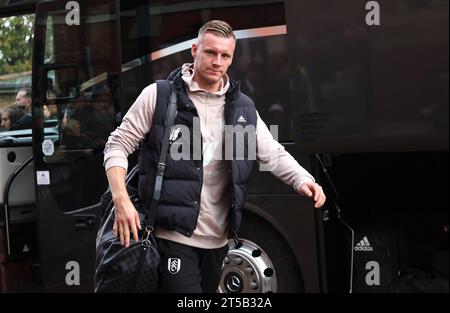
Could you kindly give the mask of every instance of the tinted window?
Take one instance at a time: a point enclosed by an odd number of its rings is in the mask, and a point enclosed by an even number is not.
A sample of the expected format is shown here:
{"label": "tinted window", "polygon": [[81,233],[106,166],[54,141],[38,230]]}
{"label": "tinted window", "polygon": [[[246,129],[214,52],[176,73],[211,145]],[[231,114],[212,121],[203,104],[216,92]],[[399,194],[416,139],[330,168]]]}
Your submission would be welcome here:
{"label": "tinted window", "polygon": [[108,53],[115,50],[113,43],[114,19],[111,9],[107,6],[93,6],[85,6],[84,17],[86,22],[74,27],[66,24],[64,11],[49,12],[46,22],[44,64],[46,79],[43,85],[45,89],[43,96],[45,105],[44,110],[49,109],[49,116],[57,122],[59,133],[58,139],[55,143],[56,154],[44,158],[48,162],[71,162],[75,159],[91,154],[93,150],[102,149],[110,133],[115,127],[115,116],[114,101],[110,85],[114,74],[109,69],[110,65]]}
{"label": "tinted window", "polygon": [[[124,75],[124,104],[127,109],[145,86],[157,79],[166,79],[172,70],[187,62],[192,62],[190,51],[192,40],[197,37],[198,29],[207,21],[213,19],[222,19],[230,23],[239,36],[233,63],[228,72],[230,78],[241,81],[243,91],[253,98],[260,114],[267,124],[276,124],[280,126],[279,137],[282,141],[292,139],[292,118],[289,94],[289,83],[287,61],[287,47],[285,31],[280,31],[279,26],[285,26],[284,6],[282,1],[198,1],[191,2],[180,1],[129,1],[122,3],[121,9],[122,45],[122,63],[126,65]],[[248,32],[263,27],[268,27],[266,32]],[[148,65],[151,59],[153,63],[149,69]]]}
{"label": "tinted window", "polygon": [[0,18],[0,120],[1,118],[0,132],[31,129],[31,83],[32,53],[34,22],[34,15],[20,15]]}
{"label": "tinted window", "polygon": [[331,4],[327,1],[316,1],[287,1],[287,13],[292,93],[297,128],[296,139],[304,152],[352,152],[433,150],[448,149],[448,1],[404,1],[397,0],[380,2],[381,26],[367,26],[364,19],[368,12],[361,1],[351,0]]}

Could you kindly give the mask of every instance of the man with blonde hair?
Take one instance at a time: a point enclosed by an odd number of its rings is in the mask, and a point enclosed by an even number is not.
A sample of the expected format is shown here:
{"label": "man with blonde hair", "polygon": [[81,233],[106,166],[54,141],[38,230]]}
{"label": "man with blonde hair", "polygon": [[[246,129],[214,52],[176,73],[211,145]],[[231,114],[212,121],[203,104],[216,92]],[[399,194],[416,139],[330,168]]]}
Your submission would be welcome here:
{"label": "man with blonde hair", "polygon": [[[178,98],[176,124],[185,126],[195,138],[195,124],[198,120],[202,145],[201,159],[175,160],[168,155],[161,194],[156,211],[156,236],[162,261],[161,292],[215,292],[218,288],[223,261],[228,251],[228,238],[237,238],[246,196],[246,185],[250,177],[253,160],[249,158],[223,158],[225,130],[225,125],[251,127],[256,130],[257,161],[264,164],[277,157],[277,165],[271,170],[272,174],[304,196],[313,198],[316,207],[321,207],[325,201],[323,190],[309,173],[275,140],[258,114],[252,100],[240,91],[238,83],[230,79],[226,73],[232,62],[236,43],[236,38],[230,25],[223,21],[215,20],[208,22],[200,28],[197,41],[192,45],[191,52],[194,61],[174,70],[167,79],[173,83]],[[120,126],[111,134],[105,148],[105,167],[116,210],[114,231],[124,245],[129,245],[130,237],[138,240],[139,217],[128,197],[125,185],[125,178],[128,164],[127,158],[142,142],[140,159],[139,186],[142,204],[147,208],[153,195],[153,187],[164,134],[164,125],[170,92],[167,82],[160,81],[145,88],[125,116]],[[247,142],[243,142],[245,152],[250,148]],[[194,149],[192,138],[190,152]],[[233,142],[233,147],[235,152],[237,143]]]}

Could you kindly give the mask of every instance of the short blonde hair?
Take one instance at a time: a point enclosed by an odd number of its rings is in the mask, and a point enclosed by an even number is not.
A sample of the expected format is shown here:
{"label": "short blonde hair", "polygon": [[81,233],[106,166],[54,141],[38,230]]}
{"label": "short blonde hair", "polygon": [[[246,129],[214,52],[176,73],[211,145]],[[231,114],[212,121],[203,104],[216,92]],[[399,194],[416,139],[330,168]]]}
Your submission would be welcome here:
{"label": "short blonde hair", "polygon": [[204,24],[200,29],[198,33],[198,39],[200,40],[202,36],[203,36],[207,33],[211,33],[216,35],[217,36],[225,38],[233,38],[236,40],[232,27],[227,23],[225,21],[219,20],[211,20]]}

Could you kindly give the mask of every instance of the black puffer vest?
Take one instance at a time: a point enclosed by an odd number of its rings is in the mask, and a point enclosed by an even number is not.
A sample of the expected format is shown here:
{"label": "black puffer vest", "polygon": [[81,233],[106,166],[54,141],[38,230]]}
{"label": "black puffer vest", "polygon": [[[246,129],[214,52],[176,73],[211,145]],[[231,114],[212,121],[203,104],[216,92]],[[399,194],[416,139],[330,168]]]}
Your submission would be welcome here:
{"label": "black puffer vest", "polygon": [[[175,125],[180,124],[189,128],[191,136],[190,159],[174,161],[168,152],[160,199],[157,206],[156,220],[156,226],[176,231],[190,238],[196,227],[200,206],[200,197],[203,180],[203,160],[194,160],[193,153],[193,118],[198,116],[196,108],[187,95],[180,68],[170,74],[168,80],[172,80],[177,91],[178,101]],[[149,208],[153,194],[157,166],[161,150],[170,89],[168,81],[157,81],[157,100],[151,129],[144,140],[139,157],[139,193],[144,207]],[[236,138],[233,138],[233,157],[230,164],[231,186],[229,221],[229,230],[232,236],[236,236],[241,223],[242,211],[247,194],[246,187],[251,174],[253,161],[248,159],[248,136],[245,135],[245,142],[244,146],[245,158],[236,160]],[[247,96],[240,92],[238,83],[230,80],[230,86],[226,94],[225,113],[225,125],[239,125],[243,126],[252,125],[256,128],[257,115],[253,101]]]}

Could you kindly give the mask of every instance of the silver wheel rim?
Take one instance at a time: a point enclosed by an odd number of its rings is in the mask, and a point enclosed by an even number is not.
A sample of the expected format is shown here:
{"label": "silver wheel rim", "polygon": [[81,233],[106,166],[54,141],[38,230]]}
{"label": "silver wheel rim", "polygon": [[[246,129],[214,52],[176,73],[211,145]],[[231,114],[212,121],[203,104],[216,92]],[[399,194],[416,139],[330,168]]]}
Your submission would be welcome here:
{"label": "silver wheel rim", "polygon": [[236,246],[233,240],[229,240],[229,251],[223,262],[223,269],[218,291],[222,293],[264,293],[277,291],[277,282],[275,269],[266,252],[252,241],[244,239],[239,239],[240,245]]}

